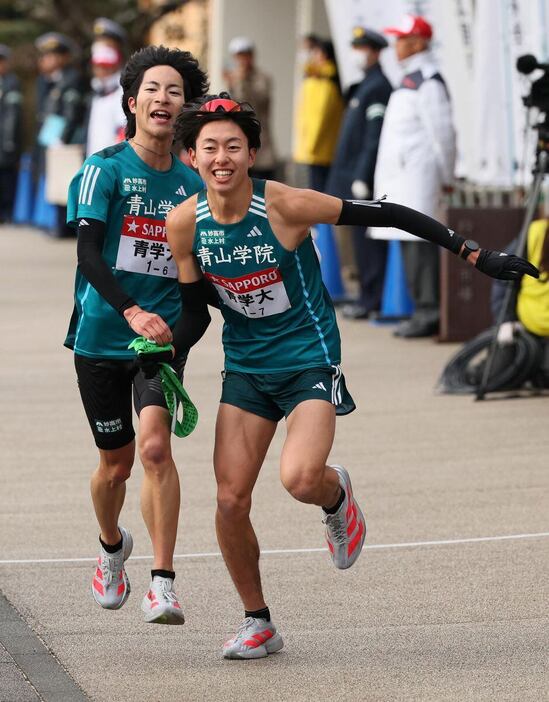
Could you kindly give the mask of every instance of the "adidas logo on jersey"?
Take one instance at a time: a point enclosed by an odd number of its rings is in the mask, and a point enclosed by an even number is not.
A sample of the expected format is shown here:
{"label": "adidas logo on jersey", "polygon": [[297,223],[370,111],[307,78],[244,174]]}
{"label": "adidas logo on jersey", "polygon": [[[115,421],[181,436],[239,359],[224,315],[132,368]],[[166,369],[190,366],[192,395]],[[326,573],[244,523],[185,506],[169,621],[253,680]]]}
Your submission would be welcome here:
{"label": "adidas logo on jersey", "polygon": [[84,219],[80,219],[79,221],[79,225],[82,226],[89,226],[89,223]]}
{"label": "adidas logo on jersey", "polygon": [[247,235],[248,239],[250,237],[255,237],[262,236],[262,233],[260,229],[256,226],[254,226]]}
{"label": "adidas logo on jersey", "polygon": [[311,387],[313,388],[311,389],[317,389],[322,390],[325,392],[327,392],[327,390],[323,382],[320,382]]}
{"label": "adidas logo on jersey", "polygon": [[187,194],[185,189],[183,185],[182,185],[176,190],[175,194],[182,196],[186,196]]}

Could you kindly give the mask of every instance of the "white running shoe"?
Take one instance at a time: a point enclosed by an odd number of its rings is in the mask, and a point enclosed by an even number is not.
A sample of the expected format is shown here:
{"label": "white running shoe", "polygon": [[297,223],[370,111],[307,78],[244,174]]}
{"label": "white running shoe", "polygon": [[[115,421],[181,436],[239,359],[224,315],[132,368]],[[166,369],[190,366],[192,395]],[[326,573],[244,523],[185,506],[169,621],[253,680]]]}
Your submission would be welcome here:
{"label": "white running shoe", "polygon": [[348,473],[342,466],[332,465],[333,469],[337,471],[340,484],[345,493],[344,501],[336,513],[328,514],[323,510],[323,521],[326,525],[326,539],[334,565],[339,569],[345,569],[351,567],[357,559],[362,550],[366,534],[366,526],[364,517],[356,501],[353,496],[350,478]]}
{"label": "white running shoe", "polygon": [[265,657],[269,654],[274,653],[282,649],[284,644],[281,636],[277,631],[273,623],[264,619],[258,619],[251,617],[247,617],[240,626],[235,636],[224,644],[223,649],[223,657],[230,659],[253,659]]}
{"label": "white running shoe", "polygon": [[102,607],[108,609],[120,609],[126,601],[130,593],[130,583],[124,568],[124,563],[129,557],[133,548],[133,540],[129,530],[119,526],[119,530],[122,537],[122,548],[115,553],[109,553],[101,547],[97,565],[92,582],[92,593],[97,603]]}
{"label": "white running shoe", "polygon": [[170,578],[166,578],[156,575],[152,581],[149,590],[143,599],[141,607],[145,615],[145,622],[152,623],[174,625],[181,625],[185,623],[184,615],[173,587],[173,580]]}

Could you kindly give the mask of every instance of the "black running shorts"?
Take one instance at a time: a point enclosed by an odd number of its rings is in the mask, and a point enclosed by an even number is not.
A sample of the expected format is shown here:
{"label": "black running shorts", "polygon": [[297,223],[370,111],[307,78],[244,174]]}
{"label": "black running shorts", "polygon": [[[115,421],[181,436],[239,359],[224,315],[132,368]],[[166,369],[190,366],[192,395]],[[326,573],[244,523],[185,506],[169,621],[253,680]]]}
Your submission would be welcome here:
{"label": "black running shorts", "polygon": [[[132,393],[135,410],[138,416],[142,408],[149,406],[159,406],[167,409],[159,375],[147,379],[134,360],[120,360],[89,358],[75,353],[74,359],[79,389],[82,401],[97,447],[106,450],[112,450],[120,448],[131,442],[135,436],[132,420]],[[172,365],[182,383],[186,357],[174,360]]]}

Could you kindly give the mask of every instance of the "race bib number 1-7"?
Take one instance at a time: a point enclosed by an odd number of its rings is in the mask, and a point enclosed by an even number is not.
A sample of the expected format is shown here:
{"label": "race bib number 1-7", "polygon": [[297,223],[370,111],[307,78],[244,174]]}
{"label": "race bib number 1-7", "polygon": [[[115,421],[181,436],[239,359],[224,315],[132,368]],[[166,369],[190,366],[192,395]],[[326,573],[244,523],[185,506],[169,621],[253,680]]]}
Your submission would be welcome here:
{"label": "race bib number 1-7", "polygon": [[177,278],[177,269],[167,242],[165,221],[129,215],[125,215],[123,221],[115,269],[170,278]]}
{"label": "race bib number 1-7", "polygon": [[251,318],[259,318],[281,313],[290,308],[291,306],[281,274],[278,268],[270,268],[236,278],[230,278],[205,272],[205,276],[215,287],[223,303],[239,313]]}

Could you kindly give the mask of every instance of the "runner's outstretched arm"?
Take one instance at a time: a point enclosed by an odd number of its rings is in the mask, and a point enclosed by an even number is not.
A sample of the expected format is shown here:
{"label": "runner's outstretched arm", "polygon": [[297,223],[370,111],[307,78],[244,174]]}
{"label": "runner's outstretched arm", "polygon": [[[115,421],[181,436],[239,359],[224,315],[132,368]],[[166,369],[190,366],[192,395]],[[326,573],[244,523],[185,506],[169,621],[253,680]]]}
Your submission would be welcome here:
{"label": "runner's outstretched arm", "polygon": [[395,227],[443,247],[462,257],[482,272],[494,278],[515,280],[526,274],[538,279],[539,273],[537,268],[521,257],[478,247],[474,251],[465,246],[467,240],[436,220],[413,209],[392,202],[378,201],[344,200],[310,190],[293,188],[269,181],[269,192],[273,196],[268,206],[268,213],[274,224],[273,229],[278,233],[283,232],[283,244],[288,248],[299,245],[307,234],[308,228],[317,223],[371,227]]}
{"label": "runner's outstretched arm", "polygon": [[479,248],[469,253],[465,246],[466,239],[436,220],[413,209],[394,203],[379,201],[344,201],[336,224],[348,225],[394,227],[401,229],[445,248],[457,255],[462,255],[482,272],[494,278],[514,280],[525,274],[538,278],[540,273],[537,268],[523,258],[497,251],[491,251]]}

